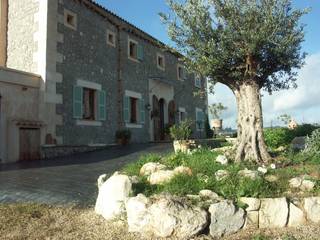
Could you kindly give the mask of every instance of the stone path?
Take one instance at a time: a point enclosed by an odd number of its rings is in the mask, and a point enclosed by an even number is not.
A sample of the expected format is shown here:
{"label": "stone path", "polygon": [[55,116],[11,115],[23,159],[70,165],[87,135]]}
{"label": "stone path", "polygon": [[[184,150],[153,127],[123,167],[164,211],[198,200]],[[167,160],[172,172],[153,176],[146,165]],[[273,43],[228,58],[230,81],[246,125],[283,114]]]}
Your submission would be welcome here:
{"label": "stone path", "polygon": [[37,203],[64,205],[74,204],[90,206],[94,204],[97,194],[97,190],[96,181],[99,175],[106,173],[112,173],[128,163],[137,160],[139,156],[148,153],[166,153],[172,151],[171,144],[139,144],[122,147],[116,146],[104,150],[48,160],[19,163],[7,165],[0,165],[0,203],[30,202]]}

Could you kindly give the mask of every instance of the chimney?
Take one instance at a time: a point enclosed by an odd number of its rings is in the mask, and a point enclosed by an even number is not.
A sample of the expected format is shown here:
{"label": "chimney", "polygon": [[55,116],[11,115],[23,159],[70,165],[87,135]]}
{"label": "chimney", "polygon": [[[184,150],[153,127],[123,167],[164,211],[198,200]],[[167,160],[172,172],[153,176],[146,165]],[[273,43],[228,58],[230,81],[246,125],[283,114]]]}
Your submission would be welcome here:
{"label": "chimney", "polygon": [[8,0],[0,0],[0,66],[4,67],[6,66],[7,54],[7,35],[8,17]]}

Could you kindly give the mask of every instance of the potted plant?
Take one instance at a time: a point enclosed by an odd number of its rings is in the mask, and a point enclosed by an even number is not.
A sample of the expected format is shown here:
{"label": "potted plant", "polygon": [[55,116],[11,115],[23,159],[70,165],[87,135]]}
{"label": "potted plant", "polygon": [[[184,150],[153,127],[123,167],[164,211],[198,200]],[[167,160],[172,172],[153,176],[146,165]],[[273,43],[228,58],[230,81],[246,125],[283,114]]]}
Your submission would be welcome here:
{"label": "potted plant", "polygon": [[225,110],[227,110],[227,107],[223,106],[222,103],[213,103],[209,108],[210,113],[212,114],[213,118],[211,121],[211,127],[218,130],[222,129],[222,125],[223,121],[220,117],[222,112]]}
{"label": "potted plant", "polygon": [[117,130],[115,135],[117,144],[121,145],[125,145],[129,144],[129,143],[131,139],[131,131],[128,129],[120,129],[122,130]]}
{"label": "potted plant", "polygon": [[170,135],[173,139],[174,140],[173,142],[174,150],[176,153],[179,152],[187,153],[191,147],[194,142],[190,141],[189,139],[192,133],[191,127],[192,123],[192,121],[190,120],[184,120],[186,121],[182,121],[181,123],[177,125],[178,124],[173,125],[170,129]]}

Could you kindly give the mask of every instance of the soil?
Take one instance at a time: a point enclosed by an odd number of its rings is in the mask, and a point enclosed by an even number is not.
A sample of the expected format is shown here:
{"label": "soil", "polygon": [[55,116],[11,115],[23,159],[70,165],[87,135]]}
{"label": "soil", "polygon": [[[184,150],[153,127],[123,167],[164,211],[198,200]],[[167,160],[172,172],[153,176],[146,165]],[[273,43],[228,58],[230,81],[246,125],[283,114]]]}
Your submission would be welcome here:
{"label": "soil", "polygon": [[[69,207],[61,207],[44,205],[26,204],[2,204],[0,207],[0,240],[20,240],[29,239],[34,240],[39,239],[62,240],[60,239],[77,240],[85,239],[94,240],[128,240],[151,239],[157,238],[143,238],[137,234],[128,233],[127,226],[124,222],[120,221],[113,223],[105,221],[102,217],[95,214],[93,209],[89,208]],[[234,235],[223,238],[225,240],[267,240],[271,239],[284,240],[316,240],[320,239],[320,225],[309,225],[304,227],[267,230],[255,230],[245,229]],[[206,236],[200,236],[193,239],[196,240],[212,239]]]}

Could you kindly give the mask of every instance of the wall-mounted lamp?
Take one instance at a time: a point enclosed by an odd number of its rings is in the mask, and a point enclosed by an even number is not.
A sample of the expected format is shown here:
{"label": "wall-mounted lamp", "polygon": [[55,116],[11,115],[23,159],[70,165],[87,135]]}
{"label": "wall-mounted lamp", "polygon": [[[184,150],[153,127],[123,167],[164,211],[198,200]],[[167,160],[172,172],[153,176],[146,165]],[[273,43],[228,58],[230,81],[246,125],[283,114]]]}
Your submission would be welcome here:
{"label": "wall-mounted lamp", "polygon": [[145,107],[147,110],[148,111],[152,110],[151,109],[151,105],[150,104],[146,104]]}

